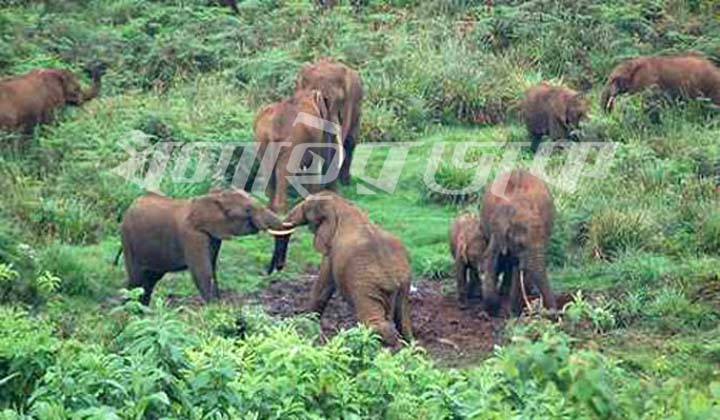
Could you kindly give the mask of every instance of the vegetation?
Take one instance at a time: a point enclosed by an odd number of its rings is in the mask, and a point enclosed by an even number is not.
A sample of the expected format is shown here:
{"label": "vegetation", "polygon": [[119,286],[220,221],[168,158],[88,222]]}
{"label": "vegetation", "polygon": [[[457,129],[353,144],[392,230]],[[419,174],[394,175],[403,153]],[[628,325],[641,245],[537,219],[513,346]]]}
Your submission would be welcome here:
{"label": "vegetation", "polygon": [[[704,100],[681,103],[656,102],[652,94],[619,98],[614,114],[606,115],[598,107],[600,89],[612,66],[630,55],[698,51],[720,64],[720,10],[713,0],[539,0],[453,1],[387,0],[343,1],[333,9],[320,9],[310,0],[246,0],[239,3],[240,15],[206,0],[102,0],[47,2],[0,0],[0,74],[10,75],[45,66],[67,67],[80,75],[86,63],[99,59],[108,64],[100,98],[79,108],[65,110],[54,123],[38,128],[30,140],[6,132],[0,143],[0,417],[53,419],[408,418],[577,418],[720,419],[720,219],[718,213],[720,162],[718,110]],[[550,251],[550,280],[556,291],[576,296],[558,322],[524,318],[505,324],[503,345],[474,363],[450,368],[415,344],[392,355],[366,329],[354,328],[322,341],[317,320],[310,318],[274,319],[259,309],[228,302],[204,306],[166,302],[197,293],[187,273],[168,276],[159,283],[151,309],[139,307],[133,290],[122,304],[123,269],[112,264],[119,245],[117,228],[120,215],[142,189],[110,172],[135,150],[130,141],[141,133],[152,145],[165,142],[238,144],[252,140],[252,121],[259,107],[290,94],[299,65],[323,56],[333,56],[360,70],[366,88],[360,142],[408,142],[411,150],[394,193],[385,193],[358,179],[343,191],[379,224],[400,237],[407,246],[416,279],[434,279],[454,289],[446,235],[451,219],[463,208],[474,208],[483,190],[443,196],[427,188],[426,166],[438,144],[448,144],[434,182],[454,191],[473,184],[472,172],[465,165],[489,155],[499,159],[503,145],[527,139],[515,108],[525,89],[540,80],[560,81],[589,93],[593,116],[580,130],[583,141],[614,141],[618,147],[608,173],[600,178],[582,177],[575,190],[553,188],[558,214]],[[240,238],[224,243],[219,264],[220,287],[243,295],[263,289],[272,278],[293,281],[319,262],[306,229],[295,237],[286,271],[269,278],[263,274],[273,245],[267,235]],[[159,186],[170,196],[205,194],[213,179],[162,180]],[[466,142],[487,147],[468,152],[466,162],[452,162],[450,146]],[[385,145],[373,150],[366,174],[375,177],[388,150]],[[560,168],[566,156],[560,151],[551,155],[549,168]],[[532,155],[521,152],[521,164],[531,165]]]}

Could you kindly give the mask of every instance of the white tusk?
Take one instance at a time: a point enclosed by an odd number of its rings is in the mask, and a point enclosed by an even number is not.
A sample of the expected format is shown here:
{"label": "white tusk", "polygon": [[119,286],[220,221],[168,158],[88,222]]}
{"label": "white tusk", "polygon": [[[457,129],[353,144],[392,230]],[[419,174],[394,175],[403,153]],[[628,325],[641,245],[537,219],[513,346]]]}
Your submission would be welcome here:
{"label": "white tusk", "polygon": [[295,231],[295,228],[291,228],[293,229],[282,230],[278,230],[268,229],[268,233],[269,233],[274,236],[283,236],[291,234]]}
{"label": "white tusk", "polygon": [[290,228],[294,228],[294,227],[293,223],[289,222],[283,222],[282,225],[283,227]]}
{"label": "white tusk", "polygon": [[608,101],[607,106],[606,104],[606,109],[609,110],[614,106],[615,98],[615,96],[611,96]]}
{"label": "white tusk", "polygon": [[532,312],[532,309],[528,298],[526,292],[525,284],[524,279],[524,270],[520,270],[519,276],[520,278],[520,284],[522,296],[525,304],[528,310],[528,311]]}
{"label": "white tusk", "polygon": [[341,168],[344,160],[344,148],[342,142],[341,136],[341,132],[336,132],[336,137],[337,143],[339,147],[339,153],[338,168]]}

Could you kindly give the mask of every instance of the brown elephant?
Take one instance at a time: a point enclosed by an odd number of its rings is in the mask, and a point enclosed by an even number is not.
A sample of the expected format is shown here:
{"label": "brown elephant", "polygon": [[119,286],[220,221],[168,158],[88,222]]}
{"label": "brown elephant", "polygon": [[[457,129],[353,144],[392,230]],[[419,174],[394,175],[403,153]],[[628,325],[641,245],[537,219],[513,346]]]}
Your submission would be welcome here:
{"label": "brown elephant", "polygon": [[554,310],[556,306],[556,299],[550,288],[547,277],[545,257],[554,221],[555,211],[552,196],[545,182],[525,170],[515,170],[498,176],[485,192],[482,205],[481,218],[485,238],[488,244],[484,257],[482,291],[485,306],[490,315],[496,315],[500,306],[500,302],[497,291],[498,276],[502,274],[503,288],[509,288],[511,306],[513,313],[520,313],[522,306],[520,294],[525,285],[531,284],[538,288],[546,307]]}
{"label": "brown elephant", "polygon": [[450,229],[450,251],[455,263],[455,268],[458,300],[461,307],[467,307],[469,299],[476,296],[478,286],[480,282],[480,270],[482,266],[482,259],[487,245],[483,233],[482,225],[478,216],[474,214],[466,213],[457,218]]}
{"label": "brown elephant", "polygon": [[608,112],[612,111],[617,96],[626,93],[633,94],[654,86],[674,98],[694,98],[705,97],[711,99],[715,105],[720,106],[720,70],[710,61],[703,56],[692,54],[675,56],[642,56],[621,63],[614,68],[609,77],[601,97],[601,107]]}
{"label": "brown elephant", "polygon": [[312,64],[306,65],[301,69],[296,82],[296,89],[320,89],[329,100],[329,110],[332,116],[336,116],[341,125],[341,132],[346,158],[343,163],[340,173],[340,182],[346,186],[351,180],[350,170],[354,149],[356,145],[360,126],[361,108],[364,93],[361,79],[359,73],[344,64],[328,59],[322,59]]}
{"label": "brown elephant", "polygon": [[[291,210],[284,223],[286,229],[307,224],[315,234],[314,243],[316,250],[323,254],[319,275],[313,287],[308,310],[321,315],[336,289],[340,290],[341,294],[354,308],[358,321],[375,330],[387,345],[397,348],[400,336],[407,341],[412,339],[409,296],[411,272],[406,251],[402,243],[395,237],[371,223],[365,214],[345,199],[331,191],[323,191],[309,196]],[[283,266],[285,246],[277,246],[278,242],[286,243],[288,236],[281,236],[281,240],[276,241],[275,254],[282,251],[282,255],[273,255],[274,265]],[[286,235],[288,232],[270,232],[274,234]]]}
{"label": "brown elephant", "polygon": [[[297,90],[292,98],[267,106],[261,110],[254,123],[255,140],[258,146],[258,155],[263,161],[263,165],[273,165],[261,170],[270,175],[268,194],[271,199],[270,210],[281,212],[286,211],[287,192],[291,170],[309,166],[312,159],[311,152],[319,150],[315,147],[310,148],[304,153],[301,162],[289,162],[295,147],[302,144],[330,144],[335,147],[321,147],[319,151],[328,165],[336,158],[337,166],[341,165],[344,159],[344,153],[336,127],[327,126],[327,122],[337,125],[337,120],[332,118],[328,108],[328,102],[320,90]],[[278,145],[288,141],[292,146],[279,148],[277,158],[268,160],[263,159],[270,145]],[[307,116],[313,117],[325,126],[312,125],[314,121],[307,121]],[[332,168],[326,166],[322,172],[332,178]],[[334,188],[334,182],[328,182],[325,187]],[[340,152],[338,157],[334,156],[336,149]]]}
{"label": "brown elephant", "polygon": [[566,139],[570,137],[572,131],[578,128],[581,120],[587,117],[589,105],[583,94],[563,86],[556,86],[543,82],[532,87],[526,92],[525,97],[521,104],[522,115],[531,139],[531,148],[535,152],[543,136],[547,135],[556,140]]}
{"label": "brown elephant", "polygon": [[140,302],[148,304],[155,286],[165,273],[189,269],[203,299],[209,301],[219,296],[216,281],[216,265],[218,253],[223,240],[236,236],[250,235],[269,228],[281,228],[281,221],[274,213],[262,207],[245,192],[240,190],[214,191],[206,195],[190,199],[173,199],[152,193],[139,197],[126,212],[121,223],[122,248],[128,279],[128,288],[141,287],[145,290]]}
{"label": "brown elephant", "polygon": [[55,110],[66,105],[80,105],[98,95],[100,88],[103,70],[102,66],[95,66],[91,71],[93,83],[89,90],[83,90],[77,78],[69,70],[57,69],[37,69],[25,74],[12,77],[0,81],[0,128],[22,132],[27,134],[31,133],[35,126],[42,123],[47,123],[51,121]]}

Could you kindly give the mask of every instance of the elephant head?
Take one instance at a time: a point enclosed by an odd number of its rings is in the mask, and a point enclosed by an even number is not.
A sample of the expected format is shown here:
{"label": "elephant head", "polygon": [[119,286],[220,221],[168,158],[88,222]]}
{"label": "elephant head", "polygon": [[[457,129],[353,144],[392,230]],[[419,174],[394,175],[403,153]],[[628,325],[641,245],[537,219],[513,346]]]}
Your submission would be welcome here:
{"label": "elephant head", "polygon": [[635,59],[620,64],[614,68],[609,77],[601,96],[601,107],[607,112],[611,112],[613,108],[616,97],[621,94],[634,92],[647,86],[649,82],[645,80],[649,74],[647,61],[643,59]]}
{"label": "elephant head", "polygon": [[569,98],[567,104],[565,112],[565,123],[571,126],[577,126],[582,119],[587,117],[589,110],[589,104],[583,93],[576,93]]}
{"label": "elephant head", "polygon": [[65,103],[72,105],[79,105],[98,96],[101,85],[101,79],[105,69],[103,65],[95,63],[89,71],[92,78],[92,83],[91,89],[83,90],[78,80],[74,74],[67,70],[53,70],[53,74],[59,83],[63,93]]}
{"label": "elephant head", "polygon": [[342,212],[342,204],[344,200],[334,193],[329,191],[324,191],[309,196],[291,210],[282,225],[282,230],[271,230],[270,232],[275,238],[275,247],[270,267],[267,272],[271,273],[276,269],[281,270],[285,263],[288,243],[290,236],[298,226],[307,225],[314,234],[314,246],[316,250],[326,256],[330,251],[332,244]]}
{"label": "elephant head", "polygon": [[263,230],[281,228],[282,222],[272,211],[263,207],[244,191],[235,189],[228,191],[215,191],[193,200],[190,206],[188,220],[192,226],[214,238],[223,240],[236,236],[253,234]]}
{"label": "elephant head", "polygon": [[[516,264],[521,275],[539,288],[543,296],[552,296],[549,289],[545,268],[545,256],[547,241],[543,225],[544,221],[540,220],[531,207],[508,203],[498,207],[493,214],[489,228],[490,236],[489,243],[484,257],[486,261],[485,271],[493,275],[486,275],[483,281],[483,297],[487,311],[494,315],[500,309],[500,302],[497,292],[497,268],[501,258],[509,260],[511,264]],[[545,302],[548,307],[554,307],[554,302]],[[507,278],[503,281],[512,281]]]}

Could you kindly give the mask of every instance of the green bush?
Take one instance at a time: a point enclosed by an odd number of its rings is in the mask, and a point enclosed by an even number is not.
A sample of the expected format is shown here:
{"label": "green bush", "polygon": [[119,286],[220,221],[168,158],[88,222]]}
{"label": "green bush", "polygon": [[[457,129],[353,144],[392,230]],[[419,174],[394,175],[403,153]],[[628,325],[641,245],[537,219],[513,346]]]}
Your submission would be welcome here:
{"label": "green bush", "polygon": [[6,307],[0,307],[0,323],[4,326],[0,331],[0,387],[2,391],[0,395],[0,407],[4,408],[15,407],[25,407],[36,383],[54,363],[54,359],[60,343],[52,334],[53,325],[41,319],[35,318],[23,311]]}
{"label": "green bush", "polygon": [[702,220],[700,221],[695,229],[696,235],[696,239],[700,251],[705,253],[718,254],[720,251],[720,215],[716,212],[710,212],[709,214],[705,214]]}
{"label": "green bush", "polygon": [[658,229],[651,213],[644,210],[617,210],[607,208],[593,215],[589,223],[586,244],[588,251],[595,257],[603,259],[607,258],[611,259],[624,251],[650,249],[655,242]]}

